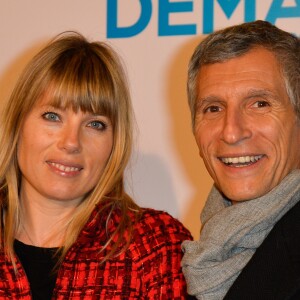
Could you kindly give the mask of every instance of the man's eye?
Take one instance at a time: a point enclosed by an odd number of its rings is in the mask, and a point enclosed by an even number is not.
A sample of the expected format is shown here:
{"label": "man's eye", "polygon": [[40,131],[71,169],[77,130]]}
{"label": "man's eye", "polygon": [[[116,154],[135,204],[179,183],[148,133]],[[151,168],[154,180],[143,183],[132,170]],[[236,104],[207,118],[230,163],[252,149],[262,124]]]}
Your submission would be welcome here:
{"label": "man's eye", "polygon": [[221,108],[218,106],[210,106],[204,109],[204,113],[208,113],[206,112],[210,113],[219,112],[221,111]]}
{"label": "man's eye", "polygon": [[258,101],[254,103],[254,107],[260,108],[263,107],[267,107],[271,105],[266,101],[262,100],[260,101]]}
{"label": "man's eye", "polygon": [[94,129],[102,131],[106,129],[106,127],[107,127],[105,123],[101,121],[93,121],[89,123],[88,126],[89,127],[93,128]]}
{"label": "man's eye", "polygon": [[60,120],[59,115],[53,112],[47,112],[43,114],[42,117],[47,120],[55,122]]}

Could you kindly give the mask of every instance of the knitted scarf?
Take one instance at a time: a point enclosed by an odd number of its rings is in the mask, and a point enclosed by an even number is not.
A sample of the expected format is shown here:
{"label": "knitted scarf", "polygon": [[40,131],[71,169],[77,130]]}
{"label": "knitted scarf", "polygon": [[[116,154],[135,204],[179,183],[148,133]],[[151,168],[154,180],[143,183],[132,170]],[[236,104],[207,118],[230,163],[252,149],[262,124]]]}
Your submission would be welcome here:
{"label": "knitted scarf", "polygon": [[187,282],[189,295],[193,295],[202,300],[214,300],[223,299],[227,292],[242,270],[251,258],[278,220],[298,202],[300,198],[300,170],[295,170],[284,178],[281,183],[267,194],[259,198],[233,205],[221,195],[217,189],[213,187],[209,195],[205,206],[201,215],[201,220],[203,225],[199,241],[185,241],[182,246],[184,253],[182,264],[183,271]]}

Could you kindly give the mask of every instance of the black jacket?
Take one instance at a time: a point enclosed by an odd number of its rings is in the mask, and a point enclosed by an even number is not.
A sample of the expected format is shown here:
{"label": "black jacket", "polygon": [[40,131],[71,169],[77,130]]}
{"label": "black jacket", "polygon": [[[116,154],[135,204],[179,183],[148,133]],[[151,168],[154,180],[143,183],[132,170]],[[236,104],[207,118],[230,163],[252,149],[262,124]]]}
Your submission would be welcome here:
{"label": "black jacket", "polygon": [[274,227],[250,260],[227,293],[224,300],[280,300],[284,299],[295,300],[300,300],[300,201],[295,206],[280,219]]}

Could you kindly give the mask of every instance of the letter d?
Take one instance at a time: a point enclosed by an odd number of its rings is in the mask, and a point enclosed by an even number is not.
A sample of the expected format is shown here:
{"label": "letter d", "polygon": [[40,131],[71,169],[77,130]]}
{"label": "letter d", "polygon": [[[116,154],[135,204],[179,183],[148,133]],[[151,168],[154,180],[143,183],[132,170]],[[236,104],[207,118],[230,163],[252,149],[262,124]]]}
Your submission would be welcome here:
{"label": "letter d", "polygon": [[107,38],[121,38],[130,37],[138,34],[145,29],[149,22],[151,18],[152,10],[152,5],[151,0],[139,0],[141,5],[141,13],[139,18],[136,23],[130,26],[126,27],[118,27],[118,0],[107,0]]}

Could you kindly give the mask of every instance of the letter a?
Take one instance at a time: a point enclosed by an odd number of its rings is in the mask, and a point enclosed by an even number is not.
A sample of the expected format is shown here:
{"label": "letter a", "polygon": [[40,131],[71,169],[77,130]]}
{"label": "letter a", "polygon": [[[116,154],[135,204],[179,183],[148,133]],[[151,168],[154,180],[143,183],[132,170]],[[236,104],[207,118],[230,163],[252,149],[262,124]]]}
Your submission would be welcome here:
{"label": "letter a", "polygon": [[272,4],[266,17],[266,21],[268,21],[273,24],[275,24],[277,19],[280,18],[287,18],[300,17],[300,0],[295,0],[296,5],[287,7],[286,5],[285,7],[281,4],[283,4],[284,0],[274,0]]}

